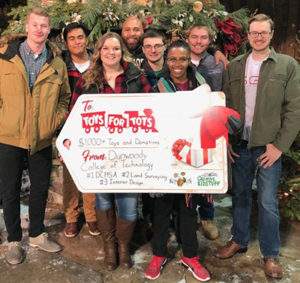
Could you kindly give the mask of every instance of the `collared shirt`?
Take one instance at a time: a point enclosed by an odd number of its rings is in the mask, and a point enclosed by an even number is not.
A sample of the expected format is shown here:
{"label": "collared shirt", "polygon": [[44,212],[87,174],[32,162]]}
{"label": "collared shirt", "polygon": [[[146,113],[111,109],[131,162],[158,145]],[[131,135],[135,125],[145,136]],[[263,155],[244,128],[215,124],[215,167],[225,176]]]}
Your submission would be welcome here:
{"label": "collared shirt", "polygon": [[33,86],[41,69],[46,62],[47,60],[47,50],[46,46],[45,46],[42,52],[38,55],[34,54],[34,52],[29,48],[28,44],[26,39],[23,43],[21,43],[19,51],[22,59],[24,63],[27,74],[30,90],[32,91]]}
{"label": "collared shirt", "polygon": [[217,66],[215,63],[215,58],[207,52],[205,52],[203,56],[200,61],[201,62],[194,62],[192,59],[192,64],[195,69],[203,76],[213,91],[221,91],[223,83],[225,72],[224,66],[222,62],[220,62]]}

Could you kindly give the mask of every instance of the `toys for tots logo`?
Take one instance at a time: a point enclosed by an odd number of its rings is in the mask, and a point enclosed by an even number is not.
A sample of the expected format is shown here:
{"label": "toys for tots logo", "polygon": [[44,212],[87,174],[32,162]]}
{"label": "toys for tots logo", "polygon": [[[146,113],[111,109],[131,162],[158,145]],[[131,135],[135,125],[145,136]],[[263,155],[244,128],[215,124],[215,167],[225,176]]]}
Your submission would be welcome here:
{"label": "toys for tots logo", "polygon": [[84,105],[84,113],[81,114],[82,120],[82,127],[88,135],[92,130],[97,133],[103,128],[108,128],[109,133],[113,134],[116,130],[118,133],[122,133],[124,129],[131,129],[133,133],[137,133],[140,129],[146,132],[159,132],[155,127],[155,120],[152,109],[147,108],[143,110],[143,114],[140,115],[139,111],[126,111],[122,114],[116,113],[107,114],[106,111],[93,111],[92,100],[87,100],[82,102]]}

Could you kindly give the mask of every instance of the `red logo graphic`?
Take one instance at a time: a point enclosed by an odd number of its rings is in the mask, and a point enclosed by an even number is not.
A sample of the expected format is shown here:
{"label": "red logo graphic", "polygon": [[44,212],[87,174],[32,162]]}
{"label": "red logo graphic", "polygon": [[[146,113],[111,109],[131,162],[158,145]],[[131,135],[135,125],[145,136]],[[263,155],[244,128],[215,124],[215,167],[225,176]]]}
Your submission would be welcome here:
{"label": "red logo graphic", "polygon": [[[152,132],[159,132],[155,127],[155,118],[152,116],[153,110],[148,108],[143,110],[143,115],[139,115],[139,111],[126,111],[122,114],[108,114],[107,117],[105,111],[94,112],[82,113],[82,127],[86,133],[90,133],[91,129],[93,129],[95,133],[98,133],[102,127],[107,128],[111,134],[115,132],[122,133],[124,129],[131,129],[133,133],[137,133],[139,130],[143,130],[147,133],[151,131]],[[88,110],[92,110],[93,108],[89,103],[93,101],[84,101],[84,111]]]}
{"label": "red logo graphic", "polygon": [[85,113],[81,114],[82,118],[82,128],[84,128],[86,133],[89,133],[93,127],[95,133],[99,132],[101,127],[104,126],[105,126],[105,112],[103,111],[101,112],[97,112]]}
{"label": "red logo graphic", "polygon": [[246,75],[245,77],[245,85],[249,84],[250,85],[256,85],[258,84],[259,76],[250,76],[249,79]]}

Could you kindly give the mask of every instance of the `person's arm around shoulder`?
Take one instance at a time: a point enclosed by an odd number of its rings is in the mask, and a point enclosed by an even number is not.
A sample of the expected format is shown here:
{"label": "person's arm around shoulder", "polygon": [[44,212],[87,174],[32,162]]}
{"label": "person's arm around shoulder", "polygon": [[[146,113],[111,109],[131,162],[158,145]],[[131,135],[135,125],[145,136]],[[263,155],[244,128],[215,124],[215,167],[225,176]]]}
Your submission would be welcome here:
{"label": "person's arm around shoulder", "polygon": [[215,57],[215,61],[216,65],[218,65],[220,61],[224,64],[224,66],[225,70],[226,70],[229,64],[229,60],[226,57],[221,51],[217,50],[214,56]]}
{"label": "person's arm around shoulder", "polygon": [[220,61],[224,64],[224,66],[225,70],[226,70],[229,64],[229,62],[225,55],[220,51],[215,49],[216,48],[210,47],[207,50],[207,52],[213,56],[214,56],[215,60],[215,64],[218,65]]}

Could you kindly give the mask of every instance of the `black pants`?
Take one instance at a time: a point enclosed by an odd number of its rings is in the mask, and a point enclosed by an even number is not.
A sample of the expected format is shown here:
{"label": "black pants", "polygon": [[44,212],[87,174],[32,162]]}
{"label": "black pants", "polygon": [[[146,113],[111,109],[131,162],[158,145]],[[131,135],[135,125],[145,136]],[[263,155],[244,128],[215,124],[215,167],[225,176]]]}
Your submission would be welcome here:
{"label": "black pants", "polygon": [[206,194],[200,194],[199,197],[198,201],[199,209],[199,213],[201,220],[209,220],[213,221],[214,219],[214,205],[213,201],[209,201],[208,199],[210,196]]}
{"label": "black pants", "polygon": [[144,219],[153,223],[154,219],[154,210],[155,198],[153,198],[147,193],[143,193],[142,196],[142,211]]}
{"label": "black pants", "polygon": [[20,195],[21,181],[24,159],[26,155],[28,158],[29,175],[31,183],[29,205],[29,218],[30,222],[29,233],[29,237],[36,237],[45,231],[44,224],[43,224],[50,180],[51,167],[52,161],[52,147],[50,146],[32,155],[28,155],[28,150],[0,143],[0,188],[3,193],[3,208],[5,224],[8,234],[7,242],[17,241],[21,241],[22,237],[22,232],[20,220]]}
{"label": "black pants", "polygon": [[197,194],[192,195],[192,203],[191,207],[186,207],[185,194],[167,194],[161,197],[160,197],[155,200],[154,218],[154,233],[152,241],[152,246],[154,255],[161,257],[167,256],[167,243],[169,235],[168,231],[170,224],[170,216],[173,210],[175,203],[179,204],[180,237],[181,237],[183,253],[184,256],[190,258],[197,256],[198,243],[196,234],[197,228],[197,214],[196,209],[198,198]]}

